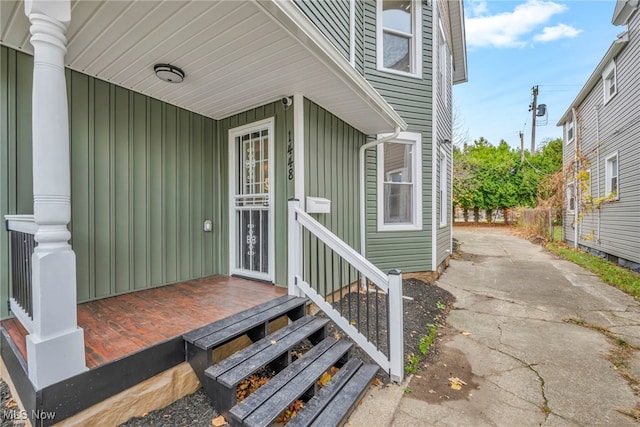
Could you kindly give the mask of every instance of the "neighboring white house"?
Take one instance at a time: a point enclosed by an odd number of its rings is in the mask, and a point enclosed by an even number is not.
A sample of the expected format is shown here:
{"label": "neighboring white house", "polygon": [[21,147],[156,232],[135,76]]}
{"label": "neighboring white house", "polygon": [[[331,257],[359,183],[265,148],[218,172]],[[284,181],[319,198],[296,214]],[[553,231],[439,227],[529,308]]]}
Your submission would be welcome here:
{"label": "neighboring white house", "polygon": [[571,244],[640,272],[640,175],[637,170],[640,159],[640,147],[637,142],[640,137],[640,17],[637,0],[617,0],[611,22],[624,30],[612,44],[584,86],[558,123],[564,130],[564,165],[570,172],[567,179],[564,224],[565,240]]}

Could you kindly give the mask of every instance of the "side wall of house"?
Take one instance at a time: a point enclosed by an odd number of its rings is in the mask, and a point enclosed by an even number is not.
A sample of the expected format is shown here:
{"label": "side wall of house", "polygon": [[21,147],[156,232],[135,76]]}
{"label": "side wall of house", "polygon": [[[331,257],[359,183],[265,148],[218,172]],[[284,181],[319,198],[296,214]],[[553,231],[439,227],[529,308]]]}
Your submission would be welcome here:
{"label": "side wall of house", "polygon": [[[433,4],[438,6],[438,15],[441,19],[444,31],[444,38],[447,47],[445,52],[434,47],[433,73],[436,87],[433,91],[436,95],[433,104],[436,110],[435,115],[436,120],[435,141],[435,155],[437,159],[436,187],[436,204],[435,208],[437,236],[436,249],[437,247],[436,267],[441,263],[451,254],[452,222],[452,196],[451,191],[452,175],[452,143],[444,143],[445,140],[452,141],[452,89],[453,69],[451,48],[451,43],[446,40],[451,40],[450,32],[449,9],[450,5],[448,1],[439,1]],[[441,33],[438,27],[434,22],[434,43],[437,47],[441,42]],[[443,187],[447,189],[443,192],[439,191]],[[444,165],[439,161],[443,157]]]}
{"label": "side wall of house", "polygon": [[[640,68],[640,13],[636,12],[632,17],[628,27],[629,33],[629,43],[615,59],[617,92],[606,104],[604,100],[604,89],[602,80],[592,89],[589,95],[578,108],[578,147],[579,157],[587,160],[581,164],[580,170],[591,170],[588,185],[593,198],[607,197],[605,187],[607,179],[606,172],[607,158],[618,153],[618,174],[619,189],[617,200],[605,201],[599,210],[583,210],[584,217],[578,223],[579,236],[577,243],[600,255],[627,260],[633,263],[630,267],[640,270],[640,176],[637,172],[637,166],[640,162],[640,110],[637,105],[637,101],[640,97],[640,80],[637,73]],[[575,147],[565,146],[565,163],[572,160]],[[569,230],[568,240],[573,241],[572,230]]]}
{"label": "side wall of house", "polygon": [[[222,208],[217,196],[220,170],[215,121],[76,72],[67,71],[70,118],[72,184],[72,242],[77,262],[78,300],[84,301],[219,273],[221,269],[220,223],[216,221]],[[32,57],[2,46],[2,78],[0,159],[0,215],[32,213],[31,114],[31,93]],[[6,231],[0,234],[0,280],[2,316],[8,315],[4,303],[9,295],[9,258]],[[214,219],[214,233],[203,233],[202,226],[203,219]]]}
{"label": "side wall of house", "polygon": [[366,255],[381,269],[399,268],[405,272],[432,270],[437,266],[432,265],[432,222],[433,218],[432,199],[432,135],[432,15],[430,7],[423,5],[422,24],[422,78],[398,75],[378,70],[376,62],[376,2],[367,0],[364,4],[364,19],[365,77],[387,100],[409,125],[407,131],[422,134],[422,230],[410,231],[378,231],[377,220],[376,149],[367,150],[366,159],[367,174],[366,197],[367,221],[366,227],[367,239]]}

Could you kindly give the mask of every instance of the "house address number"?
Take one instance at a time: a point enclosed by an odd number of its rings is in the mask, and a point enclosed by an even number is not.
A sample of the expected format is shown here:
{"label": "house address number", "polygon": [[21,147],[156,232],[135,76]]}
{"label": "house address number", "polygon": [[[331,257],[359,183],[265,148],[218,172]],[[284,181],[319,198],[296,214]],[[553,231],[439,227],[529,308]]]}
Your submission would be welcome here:
{"label": "house address number", "polygon": [[287,161],[288,169],[288,180],[293,180],[294,174],[294,152],[293,143],[291,137],[291,131],[289,131],[288,134],[288,145],[287,149],[288,157]]}

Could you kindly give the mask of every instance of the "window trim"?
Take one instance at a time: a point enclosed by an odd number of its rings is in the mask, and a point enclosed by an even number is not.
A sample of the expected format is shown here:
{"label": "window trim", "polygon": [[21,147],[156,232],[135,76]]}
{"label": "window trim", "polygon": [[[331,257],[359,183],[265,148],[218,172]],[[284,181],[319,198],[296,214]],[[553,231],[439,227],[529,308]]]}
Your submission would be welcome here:
{"label": "window trim", "polygon": [[444,148],[440,147],[438,163],[439,179],[439,189],[440,201],[438,209],[439,223],[440,229],[449,225],[448,216],[448,202],[449,198],[448,187],[448,162],[447,153]]}
{"label": "window trim", "polygon": [[405,72],[384,67],[383,50],[383,6],[383,0],[376,0],[376,62],[377,70],[393,74],[421,79],[423,74],[422,69],[422,2],[412,2],[412,14],[411,18],[414,31],[411,38],[410,54],[411,58],[411,72]]}
{"label": "window trim", "polygon": [[[567,125],[564,130],[565,134],[566,142],[567,145],[573,142],[574,141],[576,132],[575,131],[575,123],[573,119],[573,117],[571,120],[567,122]],[[573,130],[571,137],[569,137],[569,130]]]}
{"label": "window trim", "polygon": [[448,83],[449,63],[450,57],[449,52],[449,48],[441,18],[438,18],[439,29],[438,36],[438,55],[437,59],[438,63],[438,68],[439,90],[441,98],[444,102],[444,106],[448,105],[449,99]]}
{"label": "window trim", "polygon": [[[576,201],[575,182],[571,181],[567,183],[566,192],[567,203],[566,207],[567,209],[567,213],[574,213],[575,211]],[[573,208],[571,208],[571,200],[573,197]]]}
{"label": "window trim", "polygon": [[[615,60],[612,60],[605,69],[602,74],[603,88],[604,104],[607,104],[610,100],[616,96],[618,92],[617,71]],[[614,92],[612,95],[610,92],[610,85],[607,83],[611,80],[611,76],[613,76],[614,84]]]}
{"label": "window trim", "polygon": [[[620,166],[618,150],[617,152],[613,153],[605,158],[605,193],[606,197],[610,200],[620,200]],[[615,197],[608,197],[614,191],[611,187],[611,180],[613,177],[611,174],[610,161],[615,158],[617,166]]]}
{"label": "window trim", "polygon": [[[377,145],[377,161],[376,165],[377,185],[376,189],[377,191],[376,199],[377,209],[377,231],[409,231],[422,230],[422,167],[422,134],[411,132],[401,132],[396,138],[390,141]],[[396,143],[413,144],[414,151],[412,162],[413,177],[412,175],[413,189],[412,193],[413,201],[413,213],[412,211],[413,222],[405,224],[388,224],[384,222],[384,145],[387,143]],[[377,137],[381,138],[389,134],[382,134]]]}

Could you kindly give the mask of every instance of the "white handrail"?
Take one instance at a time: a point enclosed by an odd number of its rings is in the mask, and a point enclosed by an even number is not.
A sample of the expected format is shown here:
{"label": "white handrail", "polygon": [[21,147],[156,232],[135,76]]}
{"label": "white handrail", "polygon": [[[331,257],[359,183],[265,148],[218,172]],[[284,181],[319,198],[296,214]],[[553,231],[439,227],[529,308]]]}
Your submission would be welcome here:
{"label": "white handrail", "polygon": [[[403,325],[402,278],[400,270],[391,270],[387,275],[325,227],[301,209],[299,200],[289,200],[288,232],[288,282],[289,294],[300,296],[306,295],[339,326],[389,374],[393,382],[401,383],[404,377],[404,348]],[[355,327],[316,290],[306,282],[302,276],[303,264],[302,258],[303,246],[303,228],[305,228],[334,252],[341,257],[388,295],[388,357],[375,345]]]}
{"label": "white handrail", "polygon": [[36,234],[38,226],[35,222],[34,215],[5,215],[4,217],[7,225],[7,229],[9,230],[31,234]]}
{"label": "white handrail", "polygon": [[298,207],[293,210],[297,216],[297,221],[310,231],[340,256],[345,259],[374,283],[387,294],[389,289],[387,275],[356,251],[323,226],[308,214]]}

